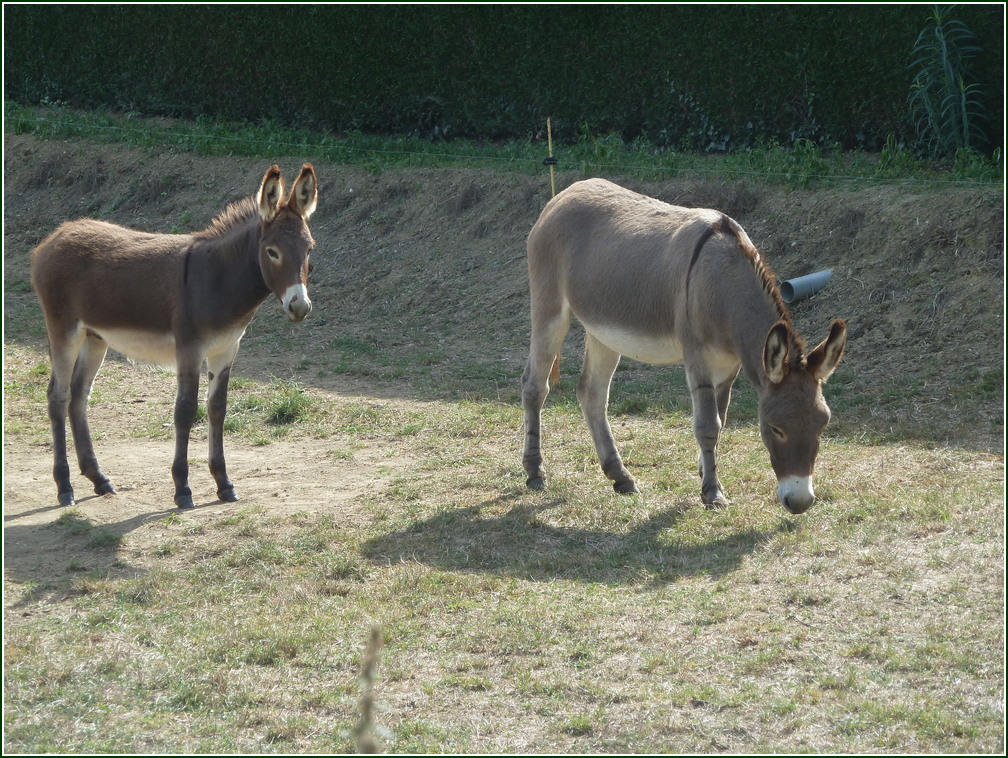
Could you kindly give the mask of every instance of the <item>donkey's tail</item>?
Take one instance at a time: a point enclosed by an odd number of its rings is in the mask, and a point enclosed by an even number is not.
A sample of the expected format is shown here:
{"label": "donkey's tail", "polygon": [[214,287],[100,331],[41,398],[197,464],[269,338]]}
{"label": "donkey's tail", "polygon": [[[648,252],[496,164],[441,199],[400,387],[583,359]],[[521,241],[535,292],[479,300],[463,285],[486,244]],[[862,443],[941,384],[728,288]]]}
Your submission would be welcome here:
{"label": "donkey's tail", "polygon": [[559,351],[556,355],[550,371],[550,386],[555,387],[559,381],[560,377],[560,355]]}

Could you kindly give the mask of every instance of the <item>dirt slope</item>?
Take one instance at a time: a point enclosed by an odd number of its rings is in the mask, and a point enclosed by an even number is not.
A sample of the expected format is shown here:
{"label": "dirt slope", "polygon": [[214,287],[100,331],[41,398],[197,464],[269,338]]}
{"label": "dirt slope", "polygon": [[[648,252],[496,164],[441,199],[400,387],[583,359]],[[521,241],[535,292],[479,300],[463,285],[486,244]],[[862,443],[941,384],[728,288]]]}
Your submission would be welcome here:
{"label": "dirt slope", "polygon": [[[834,279],[822,293],[791,308],[796,321],[809,341],[822,339],[831,317],[845,317],[851,329],[848,350],[833,390],[851,395],[872,433],[896,433],[990,449],[1001,449],[1003,365],[1003,191],[992,188],[893,186],[859,189],[792,190],[739,183],[718,184],[681,179],[649,184],[627,179],[627,186],[671,202],[720,208],[739,220],[782,278],[832,267]],[[319,164],[320,204],[311,226],[319,243],[312,283],[315,311],[302,330],[267,339],[276,322],[264,308],[243,344],[242,369],[270,373],[271,354],[290,352],[294,358],[324,354],[335,337],[362,340],[382,350],[426,349],[431,362],[457,372],[459,364],[496,366],[501,379],[519,376],[527,347],[527,288],[524,257],[524,238],[549,196],[548,177],[463,168],[372,173],[346,166]],[[5,139],[4,317],[6,338],[45,346],[26,276],[30,249],[61,221],[86,214],[149,230],[177,231],[201,228],[228,203],[255,190],[267,160],[199,156],[7,135]],[[299,381],[346,387],[348,376],[301,376]],[[276,158],[290,178],[309,155]],[[581,177],[560,174],[559,188]],[[395,394],[418,392],[398,382]]]}

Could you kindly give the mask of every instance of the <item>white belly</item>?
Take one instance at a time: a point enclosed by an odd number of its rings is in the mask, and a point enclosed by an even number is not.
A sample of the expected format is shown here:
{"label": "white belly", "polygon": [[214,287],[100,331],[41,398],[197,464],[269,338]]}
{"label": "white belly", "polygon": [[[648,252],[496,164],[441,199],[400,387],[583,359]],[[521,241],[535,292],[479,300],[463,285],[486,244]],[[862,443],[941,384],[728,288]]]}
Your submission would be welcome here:
{"label": "white belly", "polygon": [[[634,332],[616,327],[585,324],[585,329],[612,350],[632,359],[654,365],[680,365],[684,363],[684,352],[680,342],[670,336],[655,336]],[[704,374],[717,384],[735,376],[740,369],[740,359],[735,354],[714,349],[706,349],[703,353]]]}
{"label": "white belly", "polygon": [[[119,328],[110,329],[106,328],[98,329],[91,327],[91,331],[95,332],[114,350],[124,355],[139,361],[169,367],[176,367],[176,345],[174,336],[171,332],[161,333]],[[244,335],[245,327],[238,327],[212,336],[202,347],[203,356],[219,354],[234,345]]]}
{"label": "white belly", "polygon": [[609,326],[597,326],[585,323],[585,329],[612,350],[635,360],[655,365],[673,365],[683,363],[683,346],[671,336],[653,336]]}
{"label": "white belly", "polygon": [[157,333],[119,328],[113,329],[93,329],[112,349],[124,355],[134,359],[163,366],[174,367],[176,363],[175,339],[172,333]]}

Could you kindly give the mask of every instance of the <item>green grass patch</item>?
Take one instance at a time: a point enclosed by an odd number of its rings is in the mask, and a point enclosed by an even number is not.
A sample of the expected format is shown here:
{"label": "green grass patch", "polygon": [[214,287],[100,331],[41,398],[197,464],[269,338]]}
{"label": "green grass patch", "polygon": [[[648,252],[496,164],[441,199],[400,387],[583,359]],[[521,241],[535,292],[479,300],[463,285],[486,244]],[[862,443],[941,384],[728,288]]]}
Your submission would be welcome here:
{"label": "green grass patch", "polygon": [[[85,138],[101,142],[151,148],[169,148],[205,155],[241,155],[271,158],[279,153],[310,153],[316,160],[367,166],[374,170],[469,165],[531,172],[541,171],[544,145],[537,141],[512,140],[499,145],[473,140],[434,141],[405,137],[385,137],[353,133],[339,136],[280,126],[274,123],[221,123],[205,117],[193,121],[157,122],[132,113],[122,114],[105,111],[79,111],[59,105],[31,107],[5,100],[4,115],[6,129],[16,133],[29,133],[47,139]],[[763,181],[802,187],[840,183],[877,184],[897,181],[999,183],[1003,176],[1003,162],[999,151],[992,159],[963,150],[951,166],[919,160],[908,150],[890,140],[879,155],[839,151],[836,146],[802,139],[789,149],[775,143],[717,155],[679,152],[654,145],[642,138],[627,144],[618,134],[595,135],[585,130],[575,143],[555,145],[560,167],[589,175],[618,173],[653,180],[693,174],[726,180],[755,177]]]}

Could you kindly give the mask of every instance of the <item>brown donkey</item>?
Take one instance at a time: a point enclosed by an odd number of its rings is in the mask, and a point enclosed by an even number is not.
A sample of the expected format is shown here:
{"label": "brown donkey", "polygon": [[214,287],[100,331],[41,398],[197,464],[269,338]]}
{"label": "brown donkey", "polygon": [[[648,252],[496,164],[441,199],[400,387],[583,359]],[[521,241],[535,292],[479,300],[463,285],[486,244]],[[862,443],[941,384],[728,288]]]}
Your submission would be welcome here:
{"label": "brown donkey", "polygon": [[68,412],[80,468],[99,495],[116,492],[96,461],[87,420],[87,406],[93,383],[109,347],[130,357],[177,368],[178,385],[174,416],[176,443],[172,471],[178,508],[194,508],[188,477],[187,446],[197,410],[201,366],[206,359],[208,372],[209,464],[221,501],[238,500],[227,474],[223,449],[223,431],[230,371],[246,327],[271,292],[280,300],[290,321],[301,322],[312,308],[307,289],[310,252],[314,244],[307,222],[317,205],[317,181],[313,166],[305,163],[286,201],[280,169],[274,165],[266,173],[256,196],[232,204],[202,232],[182,235],[145,233],[90,219],[64,223],[33,251],[30,274],[46,320],[52,369],[48,392],[48,410],[53,434],[54,472],[60,505],[74,504],[66,447],[66,419]]}
{"label": "brown donkey", "polygon": [[804,513],[815,500],[812,477],[821,432],[831,417],[820,388],[837,366],[846,344],[846,324],[836,318],[827,339],[807,354],[781,298],[774,277],[745,232],[736,222],[718,211],[676,207],[596,178],[571,185],[548,204],[527,238],[531,298],[531,349],[522,384],[525,430],[524,464],[532,490],[545,487],[540,444],[541,409],[549,390],[550,375],[574,314],[585,327],[585,357],[577,394],[596,447],[602,469],[619,493],[636,493],[636,484],[619,456],[606,415],[610,383],[622,354],[652,364],[684,364],[692,398],[694,433],[699,444],[703,502],[720,505],[727,502],[717,474],[716,449],[726,417],[733,382],[742,368],[758,392],[760,431],[777,477],[779,501],[792,513]]}

